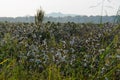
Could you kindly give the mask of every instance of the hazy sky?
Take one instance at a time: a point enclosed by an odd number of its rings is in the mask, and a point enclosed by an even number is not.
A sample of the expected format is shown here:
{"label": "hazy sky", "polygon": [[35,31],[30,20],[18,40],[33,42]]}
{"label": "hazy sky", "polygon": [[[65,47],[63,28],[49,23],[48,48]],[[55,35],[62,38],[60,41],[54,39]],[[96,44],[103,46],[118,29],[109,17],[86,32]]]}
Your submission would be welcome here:
{"label": "hazy sky", "polygon": [[[67,14],[73,14],[86,15],[90,16],[91,15],[100,15],[101,9],[101,4],[98,4],[103,0],[0,0],[0,17],[7,17],[5,16],[14,17],[19,16],[34,15],[37,9],[41,6],[45,12],[46,13],[57,12],[61,12]],[[120,0],[105,0],[104,5],[108,7],[104,7],[104,15],[109,14],[107,15],[111,15],[116,14],[116,12],[118,8],[120,5]],[[97,7],[93,7],[97,5],[98,5]],[[111,2],[108,2],[109,1]]]}

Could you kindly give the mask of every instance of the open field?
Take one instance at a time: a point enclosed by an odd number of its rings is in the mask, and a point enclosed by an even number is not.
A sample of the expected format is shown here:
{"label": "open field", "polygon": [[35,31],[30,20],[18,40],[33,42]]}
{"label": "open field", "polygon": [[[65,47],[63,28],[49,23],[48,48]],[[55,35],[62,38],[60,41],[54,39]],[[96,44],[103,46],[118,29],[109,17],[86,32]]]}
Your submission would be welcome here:
{"label": "open field", "polygon": [[85,23],[87,24],[77,24],[72,22],[64,23],[53,23],[49,22],[42,24],[38,26],[33,23],[15,23],[1,22],[0,25],[0,80],[119,80],[120,78],[120,29],[120,25],[114,25],[110,23],[106,23],[101,25],[99,24]]}

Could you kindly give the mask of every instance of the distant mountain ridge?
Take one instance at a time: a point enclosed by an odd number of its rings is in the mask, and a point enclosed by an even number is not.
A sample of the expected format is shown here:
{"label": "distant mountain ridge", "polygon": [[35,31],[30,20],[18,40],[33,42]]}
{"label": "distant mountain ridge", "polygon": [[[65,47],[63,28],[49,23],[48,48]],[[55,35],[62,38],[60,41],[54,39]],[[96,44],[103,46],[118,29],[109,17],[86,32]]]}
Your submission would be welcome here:
{"label": "distant mountain ridge", "polygon": [[64,14],[60,12],[54,12],[44,15],[47,17],[64,17],[69,16],[74,17],[79,15],[73,14]]}

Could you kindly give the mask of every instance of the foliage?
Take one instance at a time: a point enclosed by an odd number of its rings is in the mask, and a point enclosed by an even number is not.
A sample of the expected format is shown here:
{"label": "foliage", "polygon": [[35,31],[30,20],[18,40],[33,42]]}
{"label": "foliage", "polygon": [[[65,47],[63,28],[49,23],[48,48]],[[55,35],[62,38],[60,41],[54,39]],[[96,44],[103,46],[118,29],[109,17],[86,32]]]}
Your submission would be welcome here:
{"label": "foliage", "polygon": [[39,31],[38,29],[34,23],[10,23],[6,22],[8,23],[0,23],[0,80],[58,80],[102,80],[106,79],[113,80],[119,80],[120,78],[119,76],[120,72],[120,61],[119,63],[120,57],[120,41],[119,43],[120,37],[120,25],[114,25],[114,26],[110,23],[106,23],[102,25],[105,26],[101,28],[100,29],[99,24],[94,24],[90,23],[86,24],[77,24],[72,22],[64,23],[45,23],[40,27]]}
{"label": "foliage", "polygon": [[41,24],[44,18],[44,12],[41,8],[39,9],[38,9],[36,14],[35,17],[35,22],[37,25]]}

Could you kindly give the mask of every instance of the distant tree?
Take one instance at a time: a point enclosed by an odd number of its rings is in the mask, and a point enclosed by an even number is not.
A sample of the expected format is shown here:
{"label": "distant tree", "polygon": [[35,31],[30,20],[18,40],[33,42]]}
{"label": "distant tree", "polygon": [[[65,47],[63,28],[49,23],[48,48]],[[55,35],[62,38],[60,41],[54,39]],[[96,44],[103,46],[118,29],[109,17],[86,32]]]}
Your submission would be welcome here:
{"label": "distant tree", "polygon": [[38,26],[39,25],[43,22],[44,16],[44,10],[43,12],[42,8],[41,8],[37,10],[37,12],[35,16],[35,22]]}

